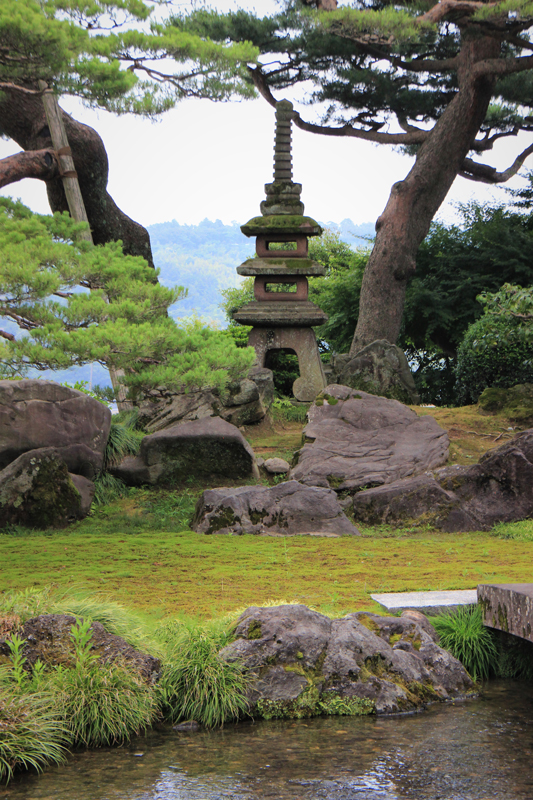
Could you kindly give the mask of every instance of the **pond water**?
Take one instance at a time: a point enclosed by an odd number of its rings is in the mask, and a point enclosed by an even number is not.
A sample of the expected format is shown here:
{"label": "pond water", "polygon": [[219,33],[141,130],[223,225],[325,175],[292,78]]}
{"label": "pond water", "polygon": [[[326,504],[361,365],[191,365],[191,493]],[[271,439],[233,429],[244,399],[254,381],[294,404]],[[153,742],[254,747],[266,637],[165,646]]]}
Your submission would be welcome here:
{"label": "pond water", "polygon": [[304,720],[243,723],[212,732],[179,733],[169,730],[153,732],[121,748],[82,752],[73,755],[66,766],[47,769],[43,775],[18,776],[7,788],[0,789],[0,797],[16,800],[246,800],[273,798],[280,800],[523,800],[533,799],[533,685],[499,681],[488,684],[482,697],[453,705],[436,705],[419,714],[395,717],[335,717]]}

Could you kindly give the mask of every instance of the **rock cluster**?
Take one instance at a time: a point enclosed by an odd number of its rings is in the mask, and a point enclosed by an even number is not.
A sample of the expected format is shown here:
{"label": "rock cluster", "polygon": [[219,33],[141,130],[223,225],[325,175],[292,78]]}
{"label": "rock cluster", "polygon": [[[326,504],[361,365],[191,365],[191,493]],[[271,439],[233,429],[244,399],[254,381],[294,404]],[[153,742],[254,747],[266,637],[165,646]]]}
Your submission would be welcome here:
{"label": "rock cluster", "polygon": [[446,463],[450,441],[447,434],[431,416],[418,417],[416,413],[398,401],[376,396],[344,386],[332,384],[328,386],[317,398],[308,411],[309,422],[304,429],[305,444],[298,454],[298,464],[290,471],[290,477],[309,485],[335,488],[338,492],[354,493],[363,487],[388,484],[401,478],[422,473]]}
{"label": "rock cluster", "polygon": [[449,532],[490,530],[497,522],[510,522],[530,518],[533,514],[533,429],[519,433],[509,442],[486,453],[476,464],[469,467],[456,465],[360,492],[354,498],[353,504],[355,520],[371,525],[383,523],[401,524],[407,520],[429,523],[433,526]]}
{"label": "rock cluster", "polygon": [[110,468],[110,472],[128,485],[135,486],[146,484],[166,486],[174,486],[192,476],[210,478],[214,476],[235,479],[258,476],[254,453],[240,431],[233,425],[218,417],[206,417],[194,421],[181,423],[144,437],[141,444],[138,456],[125,457],[119,465]]}
{"label": "rock cluster", "polygon": [[256,534],[281,535],[309,534],[325,536],[333,536],[358,534],[357,530],[345,515],[333,490],[305,486],[295,481],[287,481],[271,487],[259,486],[243,486],[235,488],[206,490],[199,499],[192,525],[193,530],[207,534],[241,534],[245,533]]}
{"label": "rock cluster", "polygon": [[418,612],[406,611],[399,617],[383,617],[365,612],[351,613],[340,619],[331,619],[302,605],[285,605],[271,608],[250,607],[240,616],[235,629],[236,640],[221,650],[220,656],[230,662],[240,659],[254,677],[248,693],[251,706],[264,715],[272,717],[297,717],[325,713],[341,700],[354,713],[394,713],[416,709],[430,701],[451,699],[473,691],[473,682],[459,661],[437,644],[437,635],[427,619]]}
{"label": "rock cluster", "polygon": [[93,480],[101,469],[111,422],[111,413],[106,406],[81,392],[49,381],[31,380],[9,381],[0,381],[0,528],[10,524],[21,524],[33,527],[59,527],[88,513],[94,492]]}
{"label": "rock cluster", "polygon": [[230,384],[222,394],[216,390],[206,389],[178,393],[164,389],[147,393],[139,404],[139,424],[149,433],[155,433],[180,423],[218,416],[230,423],[238,427],[255,423],[263,419],[272,401],[274,394],[273,373],[270,369],[254,367],[250,370],[246,379]]}

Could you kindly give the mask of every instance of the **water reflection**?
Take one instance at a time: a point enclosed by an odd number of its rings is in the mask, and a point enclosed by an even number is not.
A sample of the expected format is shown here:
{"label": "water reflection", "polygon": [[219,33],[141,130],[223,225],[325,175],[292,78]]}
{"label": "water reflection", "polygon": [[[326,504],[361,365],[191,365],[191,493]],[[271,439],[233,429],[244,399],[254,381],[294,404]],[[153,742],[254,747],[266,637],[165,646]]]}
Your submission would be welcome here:
{"label": "water reflection", "polygon": [[491,684],[482,698],[453,706],[436,706],[418,715],[392,718],[328,718],[283,722],[278,721],[241,724],[210,733],[180,733],[155,731],[123,748],[79,753],[72,757],[66,767],[49,769],[44,775],[17,778],[0,796],[16,800],[223,800],[249,800],[275,798],[282,800],[477,800],[530,800],[533,796],[533,687],[523,684],[496,682]]}

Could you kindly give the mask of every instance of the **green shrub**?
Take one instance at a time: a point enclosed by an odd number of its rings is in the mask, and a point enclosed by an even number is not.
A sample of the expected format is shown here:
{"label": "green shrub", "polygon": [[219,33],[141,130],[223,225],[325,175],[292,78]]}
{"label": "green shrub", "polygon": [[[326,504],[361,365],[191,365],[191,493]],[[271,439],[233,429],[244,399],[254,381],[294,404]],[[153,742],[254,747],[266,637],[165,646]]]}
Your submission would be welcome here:
{"label": "green shrub", "polygon": [[518,321],[490,314],[486,314],[469,327],[458,351],[456,377],[456,391],[458,403],[464,405],[476,402],[485,388],[490,387],[508,388],[517,384],[533,382],[533,360],[531,354],[531,345]]}
{"label": "green shrub", "polygon": [[237,719],[247,711],[246,689],[248,680],[239,662],[228,663],[219,657],[218,651],[231,641],[231,636],[220,623],[201,624],[173,622],[161,629],[160,636],[166,644],[167,654],[161,678],[157,686],[161,707],[166,718],[173,722],[185,719],[193,719],[207,728],[223,725],[228,720]]}
{"label": "green shrub", "polygon": [[271,413],[274,420],[279,421],[287,421],[306,422],[309,405],[294,405],[291,400],[285,397],[278,397],[273,400],[271,407]]}
{"label": "green shrub", "polygon": [[440,615],[432,620],[435,628],[440,638],[440,645],[447,650],[462,663],[474,680],[482,680],[487,679],[490,673],[496,671],[496,662],[498,653],[494,639],[489,630],[484,626],[481,606],[466,606],[458,608],[455,612]]}

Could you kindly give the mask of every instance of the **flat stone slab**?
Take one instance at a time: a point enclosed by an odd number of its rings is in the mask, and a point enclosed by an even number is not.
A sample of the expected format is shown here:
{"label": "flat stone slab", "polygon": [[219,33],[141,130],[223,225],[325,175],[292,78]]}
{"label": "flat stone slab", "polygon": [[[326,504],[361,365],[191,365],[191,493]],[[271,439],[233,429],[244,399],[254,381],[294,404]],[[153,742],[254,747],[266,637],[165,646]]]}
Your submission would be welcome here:
{"label": "flat stone slab", "polygon": [[479,585],[477,589],[478,601],[483,608],[484,620],[485,625],[514,635],[533,642],[533,583],[523,583],[521,584],[507,584]]}
{"label": "flat stone slab", "polygon": [[461,606],[476,605],[478,601],[478,596],[476,588],[471,590],[432,591],[418,592],[391,593],[371,594],[371,598],[389,612],[401,612],[407,609],[416,609],[430,616],[435,616],[455,609]]}

